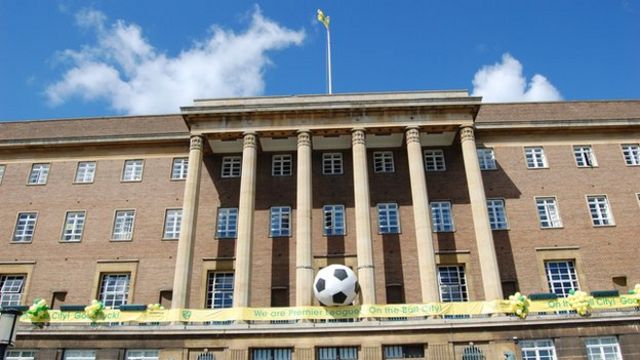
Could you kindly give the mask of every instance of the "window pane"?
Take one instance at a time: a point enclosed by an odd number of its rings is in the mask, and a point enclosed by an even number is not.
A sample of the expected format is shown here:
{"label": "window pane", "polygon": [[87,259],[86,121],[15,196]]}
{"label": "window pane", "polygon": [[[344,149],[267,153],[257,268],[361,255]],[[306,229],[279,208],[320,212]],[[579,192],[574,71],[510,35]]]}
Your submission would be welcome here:
{"label": "window pane", "polygon": [[272,155],[272,176],[292,176],[292,156],[288,154],[282,155]]}
{"label": "window pane", "polygon": [[164,239],[178,239],[180,235],[181,222],[182,216],[182,209],[168,209],[165,214]]}
{"label": "window pane", "polygon": [[212,309],[227,308],[231,308],[233,305],[234,272],[209,272],[208,277],[206,307]]}
{"label": "window pane", "polygon": [[239,156],[226,156],[222,158],[222,162],[221,177],[226,178],[233,178],[241,176],[241,166],[242,158]]}
{"label": "window pane", "polygon": [[37,213],[31,212],[26,212],[24,213],[19,213],[14,232],[13,241],[16,242],[32,242],[34,233],[37,220]]}
{"label": "window pane", "polygon": [[133,231],[135,216],[135,210],[120,210],[116,212],[116,213],[112,238],[114,240],[131,240]]}
{"label": "window pane", "polygon": [[623,144],[622,147],[623,155],[627,166],[636,166],[640,165],[640,145],[636,144]]}
{"label": "window pane", "polygon": [[443,150],[425,150],[424,153],[425,165],[426,171],[445,171],[446,169],[444,155]]}
{"label": "window pane", "polygon": [[395,169],[394,168],[394,163],[393,152],[389,151],[385,151],[381,152],[374,152],[373,156],[374,160],[374,173],[393,173]]}
{"label": "window pane", "polygon": [[49,164],[33,164],[29,177],[28,184],[35,185],[39,185],[46,184],[48,176],[49,170]]}
{"label": "window pane", "polygon": [[95,350],[65,350],[64,353],[64,360],[95,360],[95,356],[96,354]]}
{"label": "window pane", "polygon": [[126,360],[158,360],[159,358],[159,351],[157,350],[127,350],[126,355]]}
{"label": "window pane", "polygon": [[450,202],[431,202],[431,209],[433,232],[450,232],[454,230],[453,221]]}
{"label": "window pane", "polygon": [[36,358],[37,351],[33,350],[11,350],[7,351],[5,359],[8,360],[35,360]]}
{"label": "window pane", "polygon": [[592,146],[573,146],[575,160],[578,167],[590,167],[597,166],[595,156],[591,147]]}
{"label": "window pane", "polygon": [[519,343],[521,350],[521,355],[523,360],[556,360],[555,347],[552,340],[528,340],[526,341],[522,341]]}
{"label": "window pane", "polygon": [[561,297],[568,297],[570,290],[579,290],[579,286],[576,272],[573,260],[562,260],[560,261],[547,261],[545,264],[545,268],[550,291]]}
{"label": "window pane", "polygon": [[65,224],[62,236],[62,241],[80,241],[82,237],[85,221],[85,211],[74,211],[72,212],[67,212],[65,220]]}
{"label": "window pane", "polygon": [[477,153],[480,167],[481,170],[492,170],[497,168],[495,159],[494,150],[492,149],[480,148],[482,149],[477,149]]}
{"label": "window pane", "polygon": [[338,175],[343,173],[343,166],[342,153],[324,153],[323,156],[322,168],[323,174],[328,175]]}
{"label": "window pane", "polygon": [[77,168],[75,180],[76,183],[92,183],[94,180],[96,168],[96,162],[79,162]]}
{"label": "window pane", "polygon": [[109,306],[113,308],[116,308],[121,305],[127,304],[130,279],[130,273],[122,274],[103,274],[102,276],[99,299],[105,306]]}
{"label": "window pane", "polygon": [[440,291],[441,302],[455,302],[468,301],[467,287],[464,266],[458,265],[452,266],[438,266],[438,280]]}
{"label": "window pane", "polygon": [[15,275],[0,275],[0,308],[8,306],[15,306],[20,305],[21,298],[24,286],[25,279],[25,275]]}
{"label": "window pane", "polygon": [[379,232],[383,234],[400,233],[400,226],[398,209],[398,205],[395,203],[381,203],[377,204],[378,216],[378,220]]}
{"label": "window pane", "polygon": [[559,212],[555,198],[536,198],[536,205],[541,228],[555,228],[562,227],[562,223],[560,217]]}
{"label": "window pane", "polygon": [[504,200],[500,199],[487,199],[487,206],[491,228],[493,230],[503,230],[508,228],[505,209]]}
{"label": "window pane", "polygon": [[613,219],[609,207],[608,201],[606,196],[587,196],[588,203],[593,225],[596,226],[600,226],[613,225]]}
{"label": "window pane", "polygon": [[188,158],[177,158],[173,160],[172,166],[171,179],[174,180],[185,180],[187,176],[188,170]]}
{"label": "window pane", "polygon": [[122,181],[142,181],[143,165],[143,160],[126,160],[124,166]]}
{"label": "window pane", "polygon": [[546,158],[542,147],[525,147],[525,157],[526,163],[528,168],[546,168],[547,166]]}
{"label": "window pane", "polygon": [[323,207],[324,219],[324,235],[345,235],[345,224],[344,205],[326,205]]}
{"label": "window pane", "polygon": [[270,237],[276,237],[291,236],[291,207],[272,207],[270,210]]}
{"label": "window pane", "polygon": [[237,235],[237,224],[238,208],[219,208],[218,213],[216,237],[221,238],[235,238]]}

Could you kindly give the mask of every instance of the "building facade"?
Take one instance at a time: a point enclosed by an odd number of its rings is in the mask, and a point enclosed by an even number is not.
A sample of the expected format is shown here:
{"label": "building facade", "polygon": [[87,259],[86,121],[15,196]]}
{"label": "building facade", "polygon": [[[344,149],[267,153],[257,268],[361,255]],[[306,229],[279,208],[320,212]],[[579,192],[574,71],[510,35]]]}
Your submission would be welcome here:
{"label": "building facade", "polygon": [[[640,101],[615,101],[485,104],[463,91],[440,91],[198,100],[175,115],[17,122],[0,123],[0,306],[31,305],[36,298],[44,298],[53,309],[100,300],[108,306],[157,303],[173,309],[260,308],[318,306],[311,292],[316,271],[330,264],[344,264],[356,271],[361,289],[357,304],[413,304],[497,300],[515,293],[568,295],[571,290],[628,292],[640,279],[638,240],[640,211]],[[508,315],[369,318],[350,321],[178,322],[155,324],[50,324],[44,327],[22,326],[11,359],[251,360],[457,359],[640,359],[639,311],[594,312],[589,318],[569,312],[533,314],[523,321]]]}

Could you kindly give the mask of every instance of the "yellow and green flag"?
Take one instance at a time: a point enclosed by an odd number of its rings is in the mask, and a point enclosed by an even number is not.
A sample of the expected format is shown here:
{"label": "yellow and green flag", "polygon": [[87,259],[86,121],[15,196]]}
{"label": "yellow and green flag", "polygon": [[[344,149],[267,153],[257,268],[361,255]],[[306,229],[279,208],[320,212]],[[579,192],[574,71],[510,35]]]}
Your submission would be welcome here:
{"label": "yellow and green flag", "polygon": [[325,15],[322,10],[318,9],[317,12],[317,18],[325,27],[328,31],[330,22],[330,17]]}

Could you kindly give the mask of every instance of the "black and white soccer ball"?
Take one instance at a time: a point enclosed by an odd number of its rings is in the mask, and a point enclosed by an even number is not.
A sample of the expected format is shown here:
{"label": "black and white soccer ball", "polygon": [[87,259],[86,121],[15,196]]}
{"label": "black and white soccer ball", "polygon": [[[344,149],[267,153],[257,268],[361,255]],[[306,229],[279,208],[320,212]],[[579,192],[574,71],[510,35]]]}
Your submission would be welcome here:
{"label": "black and white soccer ball", "polygon": [[350,268],[343,265],[330,265],[318,271],[315,278],[313,288],[315,296],[322,305],[329,306],[342,306],[352,304],[359,291],[359,286],[356,275]]}

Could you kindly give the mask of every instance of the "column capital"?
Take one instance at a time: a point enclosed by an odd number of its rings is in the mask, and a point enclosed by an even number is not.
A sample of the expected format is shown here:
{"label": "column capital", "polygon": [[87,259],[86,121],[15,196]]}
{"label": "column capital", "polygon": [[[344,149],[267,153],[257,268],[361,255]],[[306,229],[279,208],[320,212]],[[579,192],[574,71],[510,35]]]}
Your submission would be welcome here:
{"label": "column capital", "polygon": [[297,131],[297,143],[298,147],[303,146],[311,146],[311,135],[310,131],[306,129],[302,129]]}
{"label": "column capital", "polygon": [[419,127],[415,126],[411,126],[406,128],[405,132],[406,136],[406,142],[407,144],[414,143],[419,143],[420,141],[420,134]]}
{"label": "column capital", "polygon": [[461,142],[468,141],[470,140],[475,141],[474,131],[474,127],[472,126],[462,126],[460,130],[460,134]]}
{"label": "column capital", "polygon": [[190,137],[190,150],[202,150],[203,148],[203,136],[199,135],[195,135]]}
{"label": "column capital", "polygon": [[251,147],[255,148],[256,146],[257,135],[255,132],[249,131],[243,133],[243,148]]}
{"label": "column capital", "polygon": [[365,141],[366,137],[365,136],[365,132],[364,128],[355,128],[353,129],[352,130],[352,145],[365,145]]}

